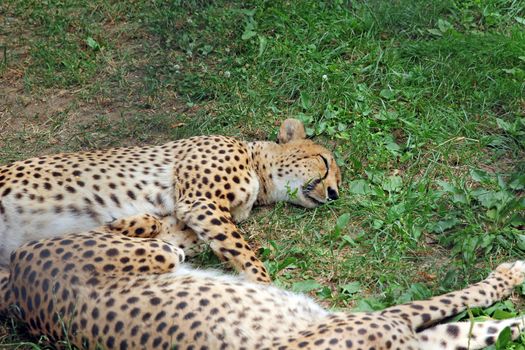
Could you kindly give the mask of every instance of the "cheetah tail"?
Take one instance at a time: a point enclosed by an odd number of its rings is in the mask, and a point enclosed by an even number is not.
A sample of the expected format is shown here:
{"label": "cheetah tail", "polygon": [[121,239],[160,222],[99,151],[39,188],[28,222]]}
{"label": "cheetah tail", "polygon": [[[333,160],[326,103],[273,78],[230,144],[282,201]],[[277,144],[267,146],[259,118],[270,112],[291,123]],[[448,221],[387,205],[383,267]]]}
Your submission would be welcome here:
{"label": "cheetah tail", "polygon": [[420,344],[425,345],[421,348],[428,349],[444,350],[459,349],[467,349],[471,350],[478,349],[482,349],[494,343],[497,339],[500,333],[508,326],[512,333],[512,339],[516,339],[519,335],[521,331],[525,330],[525,317],[518,317],[504,320],[493,320],[482,322],[460,322],[437,325],[418,333]]}
{"label": "cheetah tail", "polygon": [[9,286],[9,267],[0,267],[0,312],[2,313],[6,312],[11,303],[12,303],[11,298],[11,292]]}

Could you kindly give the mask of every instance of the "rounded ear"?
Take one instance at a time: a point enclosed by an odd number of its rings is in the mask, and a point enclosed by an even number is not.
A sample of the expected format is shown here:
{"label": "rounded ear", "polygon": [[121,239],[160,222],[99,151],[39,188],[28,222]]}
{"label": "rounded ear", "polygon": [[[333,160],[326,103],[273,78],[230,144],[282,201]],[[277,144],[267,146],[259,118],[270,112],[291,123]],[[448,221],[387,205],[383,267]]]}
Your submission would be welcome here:
{"label": "rounded ear", "polygon": [[302,122],[297,119],[290,118],[283,121],[280,127],[278,138],[278,143],[284,144],[289,142],[293,140],[302,139],[306,139],[306,134],[304,126]]}

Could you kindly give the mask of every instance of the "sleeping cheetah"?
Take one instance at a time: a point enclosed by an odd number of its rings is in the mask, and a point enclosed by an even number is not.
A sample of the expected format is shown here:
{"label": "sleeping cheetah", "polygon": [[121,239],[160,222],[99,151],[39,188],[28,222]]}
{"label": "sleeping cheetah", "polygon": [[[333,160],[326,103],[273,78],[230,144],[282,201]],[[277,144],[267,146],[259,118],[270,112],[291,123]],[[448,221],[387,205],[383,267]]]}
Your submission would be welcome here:
{"label": "sleeping cheetah", "polygon": [[184,251],[159,239],[127,237],[117,233],[123,230],[141,229],[148,236],[155,236],[163,230],[162,223],[148,215],[124,219],[90,232],[31,242],[17,249],[11,256],[10,270],[0,269],[0,310],[9,309],[27,323],[32,334],[46,334],[51,340],[71,343],[80,348],[131,349],[413,349],[479,349],[495,342],[500,332],[508,325],[516,338],[522,325],[522,318],[476,323],[462,322],[436,323],[473,306],[485,307],[510,294],[513,288],[524,281],[525,261],[501,265],[483,281],[461,290],[423,301],[416,301],[371,313],[332,312],[325,310],[308,297],[211,271],[194,270],[182,263]]}
{"label": "sleeping cheetah", "polygon": [[264,267],[244,240],[234,223],[247,218],[254,204],[267,204],[279,201],[286,201],[310,208],[338,198],[338,186],[341,180],[340,171],[331,153],[325,148],[307,139],[303,124],[295,119],[287,119],[281,125],[278,138],[279,144],[272,142],[243,142],[230,137],[218,136],[201,136],[175,141],[159,146],[144,146],[46,156],[20,161],[0,167],[0,264],[7,264],[10,252],[23,243],[32,240],[89,230],[119,218],[147,213],[162,217],[171,217],[174,230],[169,238],[170,242],[190,252],[197,239],[208,242],[215,253],[253,281],[270,282],[269,277]]}

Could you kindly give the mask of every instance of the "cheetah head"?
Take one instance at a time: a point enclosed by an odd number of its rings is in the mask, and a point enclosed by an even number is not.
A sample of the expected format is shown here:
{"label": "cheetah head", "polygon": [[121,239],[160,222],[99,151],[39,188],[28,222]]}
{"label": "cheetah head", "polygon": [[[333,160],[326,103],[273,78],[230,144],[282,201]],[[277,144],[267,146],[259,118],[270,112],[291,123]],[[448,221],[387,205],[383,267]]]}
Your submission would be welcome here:
{"label": "cheetah head", "polygon": [[276,191],[280,192],[279,198],[307,208],[312,208],[332,200],[338,199],[339,195],[338,188],[341,181],[341,175],[340,170],[331,152],[324,147],[306,138],[304,125],[298,119],[287,119],[282,123],[278,136],[278,141],[281,146],[280,156],[273,170],[273,177]]}

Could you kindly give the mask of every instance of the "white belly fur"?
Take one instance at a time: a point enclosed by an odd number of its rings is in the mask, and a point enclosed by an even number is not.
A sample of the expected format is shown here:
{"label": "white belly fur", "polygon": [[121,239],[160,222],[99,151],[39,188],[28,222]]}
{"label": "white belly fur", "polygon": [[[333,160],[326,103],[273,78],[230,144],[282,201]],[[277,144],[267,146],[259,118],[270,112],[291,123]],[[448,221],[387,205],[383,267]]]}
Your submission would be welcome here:
{"label": "white belly fur", "polygon": [[[135,200],[131,200],[122,196],[120,202],[120,207],[105,197],[105,205],[92,204],[91,208],[98,214],[95,219],[82,209],[81,213],[74,213],[69,210],[64,210],[59,213],[55,212],[52,199],[47,200],[43,203],[37,204],[8,196],[2,199],[2,204],[5,209],[4,215],[0,215],[0,265],[8,265],[11,251],[24,243],[34,240],[87,231],[108,223],[116,219],[144,213],[157,214],[173,213],[174,207],[174,197],[172,188],[161,194],[163,204],[159,206],[148,202],[144,197],[149,195],[155,199],[160,188],[151,184],[142,189]],[[66,197],[68,201],[62,201],[61,205],[65,207],[69,205],[76,205],[82,208],[83,197],[92,197],[92,193],[87,191],[77,192],[74,196],[69,193]],[[155,180],[170,186],[172,185],[171,170],[168,166],[162,174],[156,174]],[[22,207],[25,211],[21,214],[15,210],[17,206]]]}

